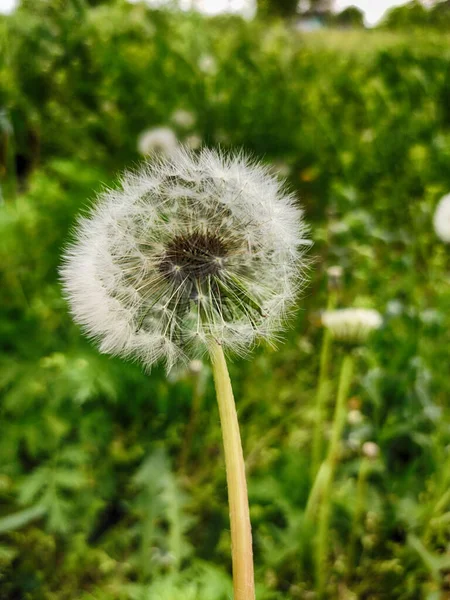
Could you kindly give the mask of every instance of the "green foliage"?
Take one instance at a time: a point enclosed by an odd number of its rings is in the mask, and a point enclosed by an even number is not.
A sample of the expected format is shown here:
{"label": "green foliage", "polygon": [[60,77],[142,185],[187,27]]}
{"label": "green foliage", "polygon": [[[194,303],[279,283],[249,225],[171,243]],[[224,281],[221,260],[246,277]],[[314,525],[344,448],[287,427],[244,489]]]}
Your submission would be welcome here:
{"label": "green foliage", "polygon": [[298,0],[258,0],[257,5],[258,11],[258,15],[265,16],[291,17],[297,14],[297,10],[299,2]]}
{"label": "green foliage", "polygon": [[435,29],[447,31],[450,24],[450,2],[447,0],[436,0],[431,3],[431,7],[427,7],[417,0],[414,0],[404,5],[391,9],[387,14],[381,26],[392,29],[402,29],[406,30],[417,29]]}
{"label": "green foliage", "polygon": [[[259,600],[307,599],[314,589],[314,526],[304,518],[308,497],[315,394],[321,339],[315,316],[327,303],[326,268],[337,263],[345,269],[339,305],[373,306],[384,314],[385,325],[358,354],[350,404],[362,420],[346,424],[332,499],[327,586],[329,597],[428,599],[447,593],[450,494],[448,349],[450,345],[449,251],[434,235],[432,219],[436,201],[449,190],[450,126],[450,56],[444,35],[421,34],[419,38],[386,32],[334,32],[303,37],[280,23],[245,22],[234,16],[207,20],[194,13],[152,11],[143,4],[33,0],[0,21],[0,171],[2,198],[0,209],[0,537],[0,599],[222,600],[231,597],[228,519],[219,423],[209,371],[205,365],[193,410],[190,406],[197,375],[181,369],[167,377],[157,368],[148,376],[136,365],[101,356],[73,324],[62,297],[56,269],[76,215],[103,185],[114,185],[113,173],[138,161],[137,136],[150,126],[172,126],[181,140],[194,133],[209,145],[242,146],[288,174],[289,182],[302,199],[315,241],[310,287],[284,344],[276,351],[262,347],[249,361],[238,360],[231,366],[247,459]],[[380,457],[371,463],[365,486],[358,487],[362,443],[372,440],[380,446]],[[325,435],[332,415],[341,350],[333,344]],[[174,111],[191,110],[195,122],[188,132],[173,120]],[[348,572],[348,547],[355,539],[354,571]],[[366,490],[355,508],[355,494]]]}
{"label": "green foliage", "polygon": [[350,6],[345,9],[336,15],[333,20],[333,23],[339,26],[348,27],[364,27],[364,16],[363,12],[356,7]]}

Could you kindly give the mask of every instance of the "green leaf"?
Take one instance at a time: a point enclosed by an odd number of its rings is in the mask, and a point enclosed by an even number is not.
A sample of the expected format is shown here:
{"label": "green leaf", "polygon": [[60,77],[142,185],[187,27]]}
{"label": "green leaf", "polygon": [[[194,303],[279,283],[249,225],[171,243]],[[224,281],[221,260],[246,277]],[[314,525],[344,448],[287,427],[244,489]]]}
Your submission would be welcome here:
{"label": "green leaf", "polygon": [[45,514],[47,509],[42,505],[40,504],[35,506],[15,513],[7,516],[0,519],[0,535],[10,531],[18,529],[40,518]]}

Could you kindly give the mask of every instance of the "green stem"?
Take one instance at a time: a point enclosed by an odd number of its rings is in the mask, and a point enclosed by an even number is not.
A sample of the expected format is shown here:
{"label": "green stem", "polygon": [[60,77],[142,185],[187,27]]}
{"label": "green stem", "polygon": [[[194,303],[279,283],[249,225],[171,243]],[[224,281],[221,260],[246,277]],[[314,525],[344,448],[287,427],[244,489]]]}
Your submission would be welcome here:
{"label": "green stem", "polygon": [[216,391],[222,431],[227,480],[231,530],[234,600],[255,600],[251,525],[250,520],[245,468],[238,421],[231,383],[222,347],[214,342],[210,349]]}
{"label": "green stem", "polygon": [[313,484],[309,493],[307,504],[305,511],[305,518],[312,522],[316,508],[319,504],[322,496],[322,492],[329,477],[329,463],[325,460],[321,465],[318,471]]}
{"label": "green stem", "polygon": [[339,383],[337,400],[334,414],[332,430],[328,453],[326,460],[326,478],[323,484],[321,497],[322,501],[319,513],[319,518],[317,539],[316,546],[316,578],[318,594],[319,599],[324,598],[325,587],[326,583],[326,571],[329,542],[328,536],[332,502],[331,504],[332,485],[339,456],[339,446],[345,424],[347,411],[347,400],[353,373],[353,360],[351,355],[346,355],[343,360],[341,368]]}
{"label": "green stem", "polygon": [[[312,447],[311,478],[311,482],[316,477],[322,460],[323,438],[323,428],[325,417],[325,407],[329,392],[328,369],[330,356],[331,340],[331,332],[326,328],[323,335],[320,359],[319,376],[315,404],[315,414]],[[330,291],[328,299],[327,310],[332,310],[336,303],[336,294]]]}
{"label": "green stem", "polygon": [[316,396],[315,409],[315,417],[312,448],[311,479],[313,481],[317,474],[322,458],[323,436],[323,426],[325,418],[325,409],[329,388],[329,384],[327,375],[331,341],[331,336],[330,332],[327,328],[324,332],[321,352],[319,378]]}
{"label": "green stem", "polygon": [[366,503],[367,485],[367,480],[371,462],[369,458],[363,457],[360,466],[357,483],[356,492],[355,506],[350,535],[348,555],[348,577],[351,578],[355,567],[356,551],[356,544],[358,536],[360,524],[363,516]]}

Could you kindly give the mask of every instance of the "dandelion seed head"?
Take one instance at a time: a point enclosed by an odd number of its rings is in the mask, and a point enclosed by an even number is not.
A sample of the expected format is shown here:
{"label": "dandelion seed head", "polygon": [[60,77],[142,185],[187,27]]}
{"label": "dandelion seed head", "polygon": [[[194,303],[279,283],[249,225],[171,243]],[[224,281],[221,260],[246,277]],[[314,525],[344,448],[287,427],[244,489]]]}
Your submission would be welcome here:
{"label": "dandelion seed head", "polygon": [[450,194],[448,194],[441,199],[438,204],[434,214],[433,221],[434,228],[437,235],[442,241],[446,243],[450,243]]}
{"label": "dandelion seed head", "polygon": [[340,341],[352,343],[365,343],[371,332],[381,327],[382,323],[382,318],[379,312],[371,309],[353,308],[341,309],[326,311],[322,314],[322,324],[329,329],[333,337]]}
{"label": "dandelion seed head", "polygon": [[240,154],[228,156],[206,149],[197,154],[185,148],[180,148],[168,158],[158,160],[122,177],[121,189],[104,191],[88,216],[79,220],[74,243],[67,249],[61,272],[64,288],[75,319],[105,352],[138,359],[148,367],[163,358],[168,368],[179,362],[199,358],[213,340],[234,352],[244,354],[259,340],[276,341],[302,284],[306,228],[292,195],[285,191],[281,182],[269,174],[266,168]]}

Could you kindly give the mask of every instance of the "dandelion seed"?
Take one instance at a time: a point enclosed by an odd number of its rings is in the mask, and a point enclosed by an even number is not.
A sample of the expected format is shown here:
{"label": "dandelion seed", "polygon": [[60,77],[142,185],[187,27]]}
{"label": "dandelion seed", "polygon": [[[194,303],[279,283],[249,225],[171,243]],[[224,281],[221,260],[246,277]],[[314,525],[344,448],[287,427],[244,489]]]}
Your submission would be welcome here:
{"label": "dandelion seed", "polygon": [[450,243],[450,194],[447,194],[440,200],[435,211],[433,221],[434,228],[437,235],[442,241],[446,243]]}
{"label": "dandelion seed", "polygon": [[330,330],[333,337],[340,341],[352,343],[362,343],[366,341],[371,332],[381,327],[382,323],[382,317],[376,310],[355,308],[349,308],[345,309],[340,309],[329,311],[325,311],[322,315],[322,324]]}
{"label": "dandelion seed", "polygon": [[169,127],[157,127],[145,131],[138,137],[138,150],[141,155],[146,156],[150,155],[161,156],[170,156],[173,152],[177,150],[179,144],[175,134]]}
{"label": "dandelion seed", "polygon": [[198,155],[180,147],[164,162],[160,160],[145,166],[137,174],[129,173],[122,178],[122,189],[105,191],[87,218],[80,219],[74,243],[67,249],[61,273],[65,291],[75,319],[91,337],[98,341],[103,352],[136,358],[148,367],[163,358],[168,368],[180,361],[199,357],[214,342],[242,355],[258,340],[276,340],[302,282],[301,276],[305,229],[300,212],[292,196],[284,191],[282,184],[263,167],[239,154],[227,157],[213,150],[204,150]]}

